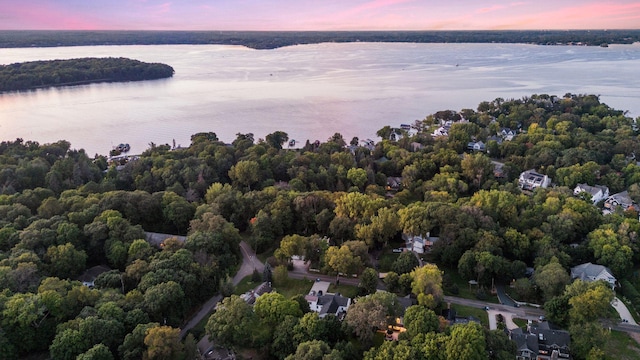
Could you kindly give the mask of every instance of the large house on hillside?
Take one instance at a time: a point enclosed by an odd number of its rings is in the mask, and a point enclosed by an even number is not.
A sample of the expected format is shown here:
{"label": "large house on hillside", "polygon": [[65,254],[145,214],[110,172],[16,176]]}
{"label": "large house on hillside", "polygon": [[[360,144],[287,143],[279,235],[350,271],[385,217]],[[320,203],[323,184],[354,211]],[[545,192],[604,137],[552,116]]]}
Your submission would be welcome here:
{"label": "large house on hillside", "polygon": [[609,191],[608,187],[600,185],[589,186],[588,184],[578,184],[574,189],[574,195],[578,195],[581,193],[588,193],[591,197],[591,201],[595,204],[604,199],[609,198]]}
{"label": "large house on hillside", "polygon": [[610,284],[611,287],[614,288],[617,281],[613,273],[609,268],[602,265],[594,264],[588,262],[571,268],[571,279],[579,279],[588,282],[603,280]]}
{"label": "large house on hillside", "polygon": [[532,191],[538,188],[547,188],[551,183],[551,179],[546,175],[540,174],[533,170],[528,170],[521,173],[518,182],[520,188],[524,190],[528,190]]}

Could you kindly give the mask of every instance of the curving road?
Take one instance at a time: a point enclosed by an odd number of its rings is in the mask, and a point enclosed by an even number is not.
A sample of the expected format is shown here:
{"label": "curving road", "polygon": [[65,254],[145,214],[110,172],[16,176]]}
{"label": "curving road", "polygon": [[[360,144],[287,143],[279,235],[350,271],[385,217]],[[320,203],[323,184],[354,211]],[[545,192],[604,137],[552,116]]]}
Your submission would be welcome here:
{"label": "curving road", "polygon": [[[240,244],[242,255],[242,263],[240,268],[232,280],[233,284],[236,285],[244,278],[252,274],[254,269],[259,271],[261,274],[264,269],[264,265],[260,260],[256,258],[256,254],[246,242],[242,241]],[[196,326],[203,318],[212,312],[218,302],[222,300],[222,295],[215,295],[202,305],[200,309],[181,329],[180,335],[182,339],[189,330]]]}

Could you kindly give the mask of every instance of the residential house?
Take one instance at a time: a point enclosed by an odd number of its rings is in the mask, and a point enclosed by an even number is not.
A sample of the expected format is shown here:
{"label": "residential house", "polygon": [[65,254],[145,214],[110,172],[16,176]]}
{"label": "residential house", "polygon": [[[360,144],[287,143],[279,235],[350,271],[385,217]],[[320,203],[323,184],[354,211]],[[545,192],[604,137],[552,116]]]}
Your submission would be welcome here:
{"label": "residential house", "polygon": [[417,236],[405,234],[401,234],[406,243],[406,247],[409,251],[413,251],[419,254],[422,254],[426,252],[430,252],[434,244],[439,241],[439,237],[430,236],[430,232],[427,232],[426,236],[419,235]]}
{"label": "residential house", "polygon": [[504,163],[502,163],[495,161],[491,161],[494,167],[494,177],[497,178],[503,178],[506,176],[504,168]]}
{"label": "residential house", "polygon": [[569,352],[570,340],[570,335],[568,331],[557,329],[553,329],[548,322],[542,322],[528,325],[526,333],[522,328],[513,329],[510,333],[510,337],[516,344],[517,347],[516,360],[531,360],[572,359]]}
{"label": "residential house", "polygon": [[83,274],[78,277],[78,280],[85,286],[92,288],[95,286],[94,282],[97,277],[101,274],[112,270],[108,266],[102,265],[98,265],[90,268],[86,270]]}
{"label": "residential house", "polygon": [[533,170],[528,170],[521,173],[518,182],[521,189],[533,191],[537,188],[547,188],[551,183],[551,179],[546,175],[540,174]]}
{"label": "residential house", "polygon": [[616,208],[620,207],[624,210],[640,210],[633,200],[629,197],[628,191],[624,191],[610,196],[605,200],[604,205],[603,214],[609,214],[615,212]]}
{"label": "residential house", "polygon": [[603,280],[610,284],[611,287],[614,288],[617,281],[611,270],[607,267],[589,262],[571,268],[571,279],[580,279],[584,281],[590,282],[599,280]]}
{"label": "residential house", "polygon": [[330,314],[335,316],[342,320],[351,304],[351,299],[343,296],[338,293],[332,294],[328,293],[324,294],[322,292],[318,293],[311,291],[305,298],[309,304],[310,310],[318,313],[320,318],[323,318]]}
{"label": "residential house", "polygon": [[609,198],[609,190],[607,186],[598,185],[590,186],[586,184],[578,184],[574,189],[574,195],[578,195],[583,192],[589,194],[591,197],[591,201],[595,204],[604,199]]}
{"label": "residential house", "polygon": [[467,148],[468,150],[477,151],[482,151],[482,152],[486,151],[486,146],[484,142],[480,141],[474,142],[476,141],[473,141],[468,143]]}
{"label": "residential house", "polygon": [[516,131],[509,128],[502,128],[499,133],[499,137],[500,135],[504,141],[511,141],[516,135]]}
{"label": "residential house", "polygon": [[264,282],[255,288],[239,296],[246,302],[252,306],[261,295],[272,292],[271,282]]}
{"label": "residential house", "polygon": [[402,177],[387,177],[387,183],[386,190],[388,191],[392,191],[396,192],[402,189]]}

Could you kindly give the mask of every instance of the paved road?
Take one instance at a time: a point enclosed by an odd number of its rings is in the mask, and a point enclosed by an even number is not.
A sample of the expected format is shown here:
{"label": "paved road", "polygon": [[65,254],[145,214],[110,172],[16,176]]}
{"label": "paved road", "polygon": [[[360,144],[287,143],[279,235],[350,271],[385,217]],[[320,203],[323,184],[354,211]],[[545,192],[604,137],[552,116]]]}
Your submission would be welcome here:
{"label": "paved road", "polygon": [[[252,274],[255,268],[261,273],[264,269],[264,264],[258,259],[257,259],[255,254],[251,248],[246,242],[242,241],[240,244],[241,251],[243,256],[242,263],[240,268],[232,280],[233,284],[236,285],[245,277]],[[194,327],[206,316],[211,313],[217,303],[222,300],[222,295],[216,295],[211,298],[205,303],[204,303],[200,309],[182,328],[180,333],[181,339],[186,335],[187,331]]]}

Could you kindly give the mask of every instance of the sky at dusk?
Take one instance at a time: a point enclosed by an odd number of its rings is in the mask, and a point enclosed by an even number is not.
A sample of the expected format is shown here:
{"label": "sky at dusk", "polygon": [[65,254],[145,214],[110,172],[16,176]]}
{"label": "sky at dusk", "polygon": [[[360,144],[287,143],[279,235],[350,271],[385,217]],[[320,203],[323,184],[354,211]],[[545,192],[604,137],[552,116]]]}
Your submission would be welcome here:
{"label": "sky at dusk", "polygon": [[516,1],[480,0],[0,0],[0,30],[251,30],[494,30],[517,29],[640,29],[640,0],[593,1],[589,0],[532,0]]}

